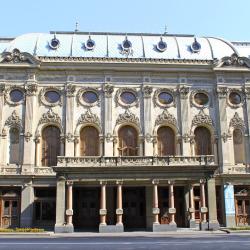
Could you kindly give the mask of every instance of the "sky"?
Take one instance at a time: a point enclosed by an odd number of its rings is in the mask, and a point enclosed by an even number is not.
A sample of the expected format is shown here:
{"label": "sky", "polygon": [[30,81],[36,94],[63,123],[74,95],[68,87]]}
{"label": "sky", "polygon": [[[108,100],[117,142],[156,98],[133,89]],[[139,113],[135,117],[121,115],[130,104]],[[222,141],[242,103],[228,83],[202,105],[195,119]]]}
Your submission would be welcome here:
{"label": "sky", "polygon": [[78,30],[83,31],[92,32],[96,31],[107,32],[118,32],[157,33],[164,33],[166,25],[168,34],[190,34],[198,36],[211,36],[220,37],[232,41],[250,41],[250,0],[144,0],[0,0],[0,37],[14,37],[26,33],[36,32],[63,31],[75,31],[75,22],[79,23]]}

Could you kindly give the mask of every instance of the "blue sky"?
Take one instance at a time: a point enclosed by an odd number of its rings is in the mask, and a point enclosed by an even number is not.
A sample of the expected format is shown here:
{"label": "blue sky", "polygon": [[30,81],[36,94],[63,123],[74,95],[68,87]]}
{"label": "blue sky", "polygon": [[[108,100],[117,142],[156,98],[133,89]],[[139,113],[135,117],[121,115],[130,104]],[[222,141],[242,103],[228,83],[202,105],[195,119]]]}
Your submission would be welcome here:
{"label": "blue sky", "polygon": [[0,29],[0,37],[11,37],[30,32],[48,32],[52,30],[65,31],[73,31],[75,28],[75,22],[79,21],[79,30],[89,32],[94,31],[163,33],[166,24],[168,33],[181,34],[193,34],[199,36],[212,36],[221,37],[233,41],[250,41],[250,0],[153,0],[61,0],[1,0]]}

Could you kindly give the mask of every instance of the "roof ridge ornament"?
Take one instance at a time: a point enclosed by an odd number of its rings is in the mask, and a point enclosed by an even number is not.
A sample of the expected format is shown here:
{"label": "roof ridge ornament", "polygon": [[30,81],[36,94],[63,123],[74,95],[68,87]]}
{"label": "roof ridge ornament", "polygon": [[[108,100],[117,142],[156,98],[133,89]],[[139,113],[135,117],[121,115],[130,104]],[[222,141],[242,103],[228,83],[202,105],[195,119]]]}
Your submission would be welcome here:
{"label": "roof ridge ornament", "polygon": [[126,33],[124,41],[122,42],[120,46],[121,46],[121,52],[119,52],[123,55],[129,56],[129,55],[133,56],[133,52],[132,45],[131,41],[128,40],[127,34]]}
{"label": "roof ridge ornament", "polygon": [[54,39],[53,37],[49,43],[49,47],[54,50],[58,49],[59,45],[60,47],[60,42],[58,38],[57,40],[56,33],[55,31],[54,35]]}
{"label": "roof ridge ornament", "polygon": [[246,57],[242,57],[238,56],[236,53],[234,53],[230,56],[228,56],[224,57],[220,60],[215,61],[215,65],[218,67],[226,66],[243,67],[243,66],[246,67],[250,68],[250,59]]}
{"label": "roof ridge ornament", "polygon": [[163,40],[162,34],[160,37],[160,41],[156,44],[156,49],[160,52],[164,52],[167,48],[167,43],[164,41]]}
{"label": "roof ridge ornament", "polygon": [[91,36],[89,32],[89,37],[87,41],[86,41],[84,45],[87,51],[88,50],[89,51],[94,50],[95,46],[95,42],[92,38],[91,40]]}
{"label": "roof ridge ornament", "polygon": [[201,48],[201,44],[197,41],[196,37],[194,37],[194,41],[191,45],[190,48],[192,52],[192,53],[196,53],[200,52]]}

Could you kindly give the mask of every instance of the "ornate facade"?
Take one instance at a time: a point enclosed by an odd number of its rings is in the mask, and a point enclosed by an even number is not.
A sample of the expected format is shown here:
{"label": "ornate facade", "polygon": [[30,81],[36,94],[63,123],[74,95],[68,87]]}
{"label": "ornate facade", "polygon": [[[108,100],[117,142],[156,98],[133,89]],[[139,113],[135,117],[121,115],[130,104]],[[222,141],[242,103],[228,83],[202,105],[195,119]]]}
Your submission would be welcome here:
{"label": "ornate facade", "polygon": [[233,43],[215,38],[197,38],[193,36],[148,34],[118,34],[57,32],[57,34],[26,34],[13,39],[0,39],[0,227],[33,227],[54,228],[56,232],[73,232],[75,228],[82,230],[98,230],[102,232],[121,232],[125,230],[148,229],[155,231],[174,230],[178,227],[199,228],[203,230],[215,230],[222,226],[250,225],[250,146],[249,142],[250,116],[250,43]]}

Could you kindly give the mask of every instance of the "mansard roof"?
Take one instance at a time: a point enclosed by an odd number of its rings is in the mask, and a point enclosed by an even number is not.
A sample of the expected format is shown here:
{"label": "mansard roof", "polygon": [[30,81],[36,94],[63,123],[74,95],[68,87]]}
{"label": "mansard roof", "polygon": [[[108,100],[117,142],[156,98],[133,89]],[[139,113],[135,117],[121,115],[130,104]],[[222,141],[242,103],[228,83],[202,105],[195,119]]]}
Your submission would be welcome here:
{"label": "mansard roof", "polygon": [[[10,52],[16,49],[22,52],[26,52],[37,57],[58,57],[109,58],[164,59],[177,59],[200,60],[211,60],[218,59],[235,54],[240,57],[245,57],[249,58],[250,52],[250,44],[237,42],[232,43],[220,38],[210,37],[196,37],[192,35],[150,34],[126,33],[106,33],[96,32],[92,33],[80,32],[52,32],[50,33],[34,33],[24,34],[12,39],[0,39],[0,53],[5,52]],[[53,49],[50,45],[51,41],[54,37],[59,40],[59,46]],[[160,51],[157,45],[162,40],[166,45],[166,49]],[[90,49],[85,45],[89,38],[94,42],[94,46]],[[192,49],[192,45],[196,40],[200,46],[197,51]],[[123,44],[125,40],[129,41],[131,46],[127,49],[124,49]]]}

